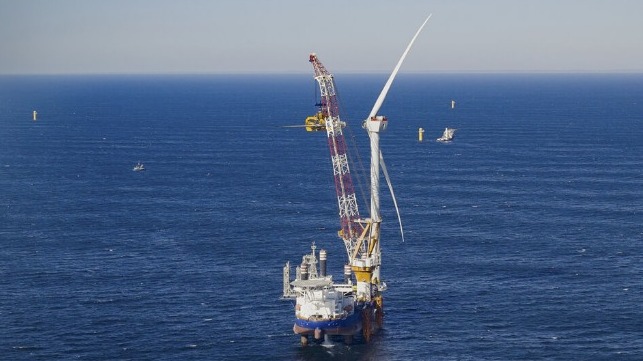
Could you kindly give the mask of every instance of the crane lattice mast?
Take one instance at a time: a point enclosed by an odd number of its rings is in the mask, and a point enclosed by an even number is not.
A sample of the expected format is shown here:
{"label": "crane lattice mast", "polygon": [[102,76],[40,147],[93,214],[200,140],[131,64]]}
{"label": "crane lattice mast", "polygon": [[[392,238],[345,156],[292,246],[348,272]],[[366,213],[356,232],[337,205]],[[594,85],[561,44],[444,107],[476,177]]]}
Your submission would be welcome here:
{"label": "crane lattice mast", "polygon": [[347,157],[347,148],[342,128],[346,125],[341,120],[339,114],[339,106],[333,77],[319,60],[314,53],[309,56],[309,61],[313,66],[316,80],[320,86],[321,106],[321,111],[324,118],[332,164],[341,226],[340,236],[344,242],[350,262],[355,254],[362,253],[355,249],[358,243],[358,239],[363,228],[357,221],[360,217],[354,188]]}

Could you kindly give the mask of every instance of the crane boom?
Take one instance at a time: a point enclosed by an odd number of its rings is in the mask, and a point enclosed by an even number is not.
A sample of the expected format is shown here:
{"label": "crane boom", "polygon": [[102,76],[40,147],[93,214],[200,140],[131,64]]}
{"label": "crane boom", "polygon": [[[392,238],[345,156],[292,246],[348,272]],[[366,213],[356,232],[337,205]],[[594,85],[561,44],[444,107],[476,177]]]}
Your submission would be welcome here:
{"label": "crane boom", "polygon": [[327,131],[328,142],[333,169],[334,179],[339,211],[339,215],[341,227],[340,235],[345,245],[350,263],[353,257],[358,253],[358,239],[363,230],[362,226],[356,221],[360,219],[356,196],[349,167],[346,144],[342,128],[346,125],[341,120],[339,114],[339,106],[333,77],[319,60],[314,53],[308,58],[314,69],[315,79],[318,83],[320,90],[322,115],[325,119],[325,127]]}

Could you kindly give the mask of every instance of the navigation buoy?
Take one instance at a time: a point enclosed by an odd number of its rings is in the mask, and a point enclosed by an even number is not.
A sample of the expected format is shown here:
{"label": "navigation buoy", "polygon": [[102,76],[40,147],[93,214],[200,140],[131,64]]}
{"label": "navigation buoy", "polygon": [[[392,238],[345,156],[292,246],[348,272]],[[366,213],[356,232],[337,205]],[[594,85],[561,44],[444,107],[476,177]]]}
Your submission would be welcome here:
{"label": "navigation buoy", "polygon": [[36,121],[37,119],[37,111],[34,110],[33,113],[33,121]]}
{"label": "navigation buoy", "polygon": [[418,139],[421,143],[423,140],[424,129],[420,127],[418,130]]}

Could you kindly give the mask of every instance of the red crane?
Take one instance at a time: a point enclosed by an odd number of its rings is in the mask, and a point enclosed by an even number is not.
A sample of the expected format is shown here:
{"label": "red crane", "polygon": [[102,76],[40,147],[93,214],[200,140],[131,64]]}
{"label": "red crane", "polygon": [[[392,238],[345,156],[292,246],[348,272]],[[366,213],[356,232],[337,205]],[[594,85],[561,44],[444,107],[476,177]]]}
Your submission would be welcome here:
{"label": "red crane", "polygon": [[354,253],[357,241],[364,227],[360,223],[356,222],[360,217],[354,188],[348,162],[346,142],[343,133],[343,128],[346,124],[341,121],[339,114],[339,106],[333,77],[319,60],[314,53],[309,55],[309,61],[314,68],[315,78],[319,85],[321,98],[320,109],[323,124],[327,132],[328,142],[333,168],[334,179],[339,210],[339,215],[341,227],[340,236],[344,242],[350,262]]}

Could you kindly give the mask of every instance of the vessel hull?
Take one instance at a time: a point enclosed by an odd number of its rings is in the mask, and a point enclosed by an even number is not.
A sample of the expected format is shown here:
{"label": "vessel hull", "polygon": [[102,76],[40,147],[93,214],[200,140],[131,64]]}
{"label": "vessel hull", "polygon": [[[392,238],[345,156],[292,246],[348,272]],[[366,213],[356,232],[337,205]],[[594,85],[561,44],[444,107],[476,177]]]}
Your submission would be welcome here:
{"label": "vessel hull", "polygon": [[351,335],[361,331],[361,314],[360,310],[357,310],[345,318],[329,320],[313,320],[315,321],[300,319],[296,319],[292,330],[297,334],[306,335],[313,334],[318,329],[329,335]]}

